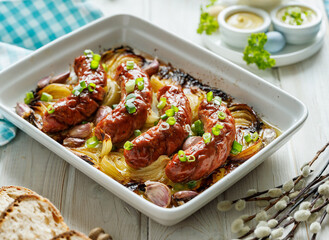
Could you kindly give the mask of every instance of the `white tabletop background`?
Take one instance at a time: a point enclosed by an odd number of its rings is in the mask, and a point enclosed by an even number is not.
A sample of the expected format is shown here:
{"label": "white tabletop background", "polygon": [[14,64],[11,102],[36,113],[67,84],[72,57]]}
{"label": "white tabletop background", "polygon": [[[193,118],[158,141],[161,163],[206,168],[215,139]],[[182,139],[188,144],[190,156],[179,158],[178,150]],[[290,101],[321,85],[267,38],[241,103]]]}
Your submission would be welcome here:
{"label": "white tabletop background", "polygon": [[[299,167],[314,156],[316,151],[322,147],[329,139],[329,116],[328,112],[329,100],[329,57],[328,20],[324,18],[327,29],[324,45],[320,52],[307,60],[297,64],[265,71],[249,69],[269,82],[280,87],[305,103],[309,111],[309,116],[303,128],[285,145],[257,168],[228,190],[187,219],[178,224],[171,227],[165,227],[153,221],[130,206],[70,165],[53,153],[24,133],[19,131],[16,138],[10,144],[0,148],[0,186],[7,185],[19,185],[27,187],[50,199],[60,209],[69,227],[86,233],[94,227],[101,226],[117,240],[140,239],[158,240],[167,239],[179,240],[206,239],[232,239],[230,231],[230,223],[242,213],[233,211],[224,214],[217,211],[216,207],[218,200],[242,197],[249,188],[256,188],[262,190],[270,188],[280,184],[293,177],[299,173]],[[93,2],[100,6],[105,16],[121,13],[128,13],[145,19],[161,27],[198,44],[202,44],[200,35],[196,34],[200,11],[200,0],[97,0]],[[302,226],[296,234],[295,239],[310,239],[310,234],[306,227]],[[329,221],[325,221],[326,225],[317,239],[329,239]],[[307,2],[321,9],[325,16],[323,0],[312,0]],[[253,208],[249,208],[246,212],[252,213]]]}

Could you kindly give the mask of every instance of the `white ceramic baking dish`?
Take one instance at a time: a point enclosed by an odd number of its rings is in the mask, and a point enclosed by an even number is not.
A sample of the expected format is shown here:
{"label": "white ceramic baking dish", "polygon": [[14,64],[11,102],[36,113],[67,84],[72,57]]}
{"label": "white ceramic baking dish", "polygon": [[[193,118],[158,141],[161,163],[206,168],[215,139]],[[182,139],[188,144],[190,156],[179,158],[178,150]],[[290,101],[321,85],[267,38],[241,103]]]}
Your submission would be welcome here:
{"label": "white ceramic baking dish", "polygon": [[[184,219],[199,209],[228,188],[252,170],[279,148],[300,128],[307,116],[307,109],[300,101],[249,72],[199,46],[180,38],[145,21],[130,15],[119,15],[111,17],[100,19],[39,49],[32,54],[0,73],[0,108],[9,120],[32,137],[123,200],[156,221],[164,225],[172,225]],[[76,156],[58,143],[18,116],[14,110],[16,102],[22,102],[27,91],[35,88],[38,80],[51,73],[58,74],[68,69],[69,65],[73,63],[74,58],[82,53],[86,49],[91,49],[97,53],[100,49],[118,46],[125,44],[157,57],[162,60],[170,63],[206,83],[221,89],[230,94],[239,101],[249,104],[264,118],[281,129],[284,133],[249,160],[185,205],[175,208],[167,209],[159,207],[135,194],[114,180]]]}

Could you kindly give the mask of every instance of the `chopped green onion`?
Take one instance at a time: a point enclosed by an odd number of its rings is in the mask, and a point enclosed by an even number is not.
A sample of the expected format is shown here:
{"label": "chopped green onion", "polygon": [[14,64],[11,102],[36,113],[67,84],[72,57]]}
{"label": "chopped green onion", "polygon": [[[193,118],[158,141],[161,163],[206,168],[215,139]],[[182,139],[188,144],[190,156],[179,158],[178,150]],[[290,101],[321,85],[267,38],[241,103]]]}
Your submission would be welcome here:
{"label": "chopped green onion", "polygon": [[196,159],[194,155],[190,155],[187,157],[187,161],[190,162],[194,162]]}
{"label": "chopped green onion", "polygon": [[107,65],[104,63],[103,62],[102,66],[105,72],[107,73],[108,71]]}
{"label": "chopped green onion", "polygon": [[99,54],[93,54],[93,60],[97,61],[98,63],[100,61],[101,57]]}
{"label": "chopped green onion", "polygon": [[187,184],[188,188],[191,189],[195,188],[197,184],[197,181],[193,180],[191,182],[190,180]]}
{"label": "chopped green onion", "polygon": [[97,147],[97,146],[99,143],[99,141],[96,136],[94,136],[90,138],[86,141],[86,147],[89,148],[93,148]]}
{"label": "chopped green onion", "polygon": [[47,108],[47,112],[50,114],[54,113],[55,111],[55,110],[52,105],[49,105]]}
{"label": "chopped green onion", "polygon": [[177,107],[174,105],[172,105],[171,108],[172,109],[176,112],[180,111],[179,110],[178,107]]}
{"label": "chopped green onion", "polygon": [[129,71],[130,70],[134,69],[134,61],[127,61],[126,63],[126,67]]}
{"label": "chopped green onion", "polygon": [[89,121],[83,121],[80,123],[85,124],[89,123],[87,122]]}
{"label": "chopped green onion", "polygon": [[156,126],[159,122],[159,120],[158,120],[154,122],[153,125]]}
{"label": "chopped green onion", "polygon": [[221,132],[221,130],[215,126],[212,128],[212,133],[216,136],[218,136]]}
{"label": "chopped green onion", "polygon": [[34,99],[34,95],[33,92],[28,92],[27,91],[26,96],[24,99],[25,104],[27,104],[32,103],[30,102]]}
{"label": "chopped green onion", "polygon": [[93,92],[96,88],[96,84],[94,83],[90,83],[88,86],[88,90],[89,92]]}
{"label": "chopped green onion", "polygon": [[166,101],[160,101],[157,106],[157,108],[161,110],[162,109],[166,106]]}
{"label": "chopped green onion", "polygon": [[165,114],[163,114],[163,116],[162,114],[160,118],[163,120],[167,118],[168,116]]}
{"label": "chopped green onion", "polygon": [[169,117],[166,122],[170,125],[174,125],[176,123],[176,119],[173,117]]}
{"label": "chopped green onion", "polygon": [[252,139],[250,135],[251,134],[248,134],[244,136],[245,141],[248,143],[252,141]]}
{"label": "chopped green onion", "polygon": [[90,68],[94,70],[98,68],[99,65],[99,61],[93,60],[90,62]]}
{"label": "chopped green onion", "polygon": [[192,124],[191,129],[196,135],[200,135],[200,136],[204,133],[203,126],[203,122],[202,124],[201,120],[198,120],[196,121]]}
{"label": "chopped green onion", "polygon": [[226,114],[224,112],[220,111],[218,113],[218,117],[220,120],[224,120],[226,118]]}
{"label": "chopped green onion", "polygon": [[211,141],[212,137],[210,133],[207,132],[203,134],[203,137],[202,135],[205,144],[209,143]]}
{"label": "chopped green onion", "polygon": [[128,100],[133,99],[135,100],[136,99],[136,95],[132,93],[130,94],[126,97],[126,101],[130,101]]}
{"label": "chopped green onion", "polygon": [[135,88],[135,81],[133,80],[129,80],[126,84],[125,88],[127,93],[127,94],[133,92]]}
{"label": "chopped green onion", "polygon": [[259,136],[257,132],[254,132],[252,135],[252,139],[254,142],[258,140]]}
{"label": "chopped green onion", "polygon": [[140,77],[142,78],[137,78],[136,80],[136,84],[139,90],[143,90],[144,88],[144,78]]}
{"label": "chopped green onion", "polygon": [[113,104],[112,107],[112,109],[114,109],[119,105],[117,104]]}
{"label": "chopped green onion", "polygon": [[140,135],[141,135],[141,131],[139,130],[134,130],[134,134],[136,137]]}
{"label": "chopped green onion", "polygon": [[182,162],[186,162],[187,158],[184,151],[183,150],[179,150],[178,153],[179,160]]}
{"label": "chopped green onion", "polygon": [[53,100],[53,96],[47,93],[43,92],[40,99],[42,101],[48,102]]}
{"label": "chopped green onion", "polygon": [[87,49],[84,51],[84,55],[89,58],[93,57],[93,53],[94,55],[93,51],[89,50],[91,49]]}
{"label": "chopped green onion", "polygon": [[213,97],[213,92],[211,91],[207,93],[207,100],[208,102],[212,101]]}
{"label": "chopped green onion", "polygon": [[136,112],[136,107],[133,102],[135,101],[133,100],[129,100],[128,102],[127,100],[125,106],[129,114],[132,114]]}
{"label": "chopped green onion", "polygon": [[243,146],[239,143],[236,141],[234,141],[232,146],[231,153],[235,155],[236,155],[242,151]]}
{"label": "chopped green onion", "polygon": [[219,96],[215,96],[213,100],[214,104],[219,105],[221,105],[222,101],[222,100]]}
{"label": "chopped green onion", "polygon": [[77,96],[81,95],[79,94],[85,89],[83,88],[79,85],[78,85],[75,87],[74,88],[72,92],[73,95]]}
{"label": "chopped green onion", "polygon": [[86,82],[85,81],[82,81],[81,80],[80,85],[83,89],[87,88]]}
{"label": "chopped green onion", "polygon": [[169,117],[170,117],[174,116],[175,112],[173,109],[169,109],[165,111],[165,114]]}
{"label": "chopped green onion", "polygon": [[224,127],[224,126],[220,124],[216,124],[216,128],[221,129],[225,128]]}
{"label": "chopped green onion", "polygon": [[133,143],[129,141],[126,141],[124,145],[124,149],[127,150],[131,150],[133,147]]}

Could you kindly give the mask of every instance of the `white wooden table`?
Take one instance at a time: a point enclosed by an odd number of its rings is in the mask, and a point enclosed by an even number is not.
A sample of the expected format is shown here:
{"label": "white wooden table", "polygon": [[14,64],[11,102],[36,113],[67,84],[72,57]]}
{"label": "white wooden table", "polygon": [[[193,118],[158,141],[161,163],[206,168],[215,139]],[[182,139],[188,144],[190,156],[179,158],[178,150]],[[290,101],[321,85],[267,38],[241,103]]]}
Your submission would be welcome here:
{"label": "white wooden table", "polygon": [[[230,223],[242,213],[232,211],[222,215],[216,209],[217,200],[228,199],[234,199],[240,196],[250,188],[267,189],[280,184],[298,174],[300,165],[312,158],[317,150],[329,140],[329,116],[328,112],[329,100],[329,42],[327,29],[325,44],[319,53],[307,60],[297,64],[261,72],[252,70],[257,74],[288,92],[305,103],[309,110],[309,116],[304,126],[289,142],[257,168],[223,194],[187,219],[172,227],[165,227],[151,220],[109,192],[24,133],[19,131],[15,140],[6,146],[0,148],[0,186],[7,185],[19,185],[27,187],[50,199],[60,210],[69,226],[86,233],[92,228],[98,226],[102,227],[116,239],[174,239],[232,239],[230,231]],[[98,0],[94,3],[99,5],[106,16],[121,13],[129,13],[148,20],[159,26],[201,45],[201,38],[196,33],[199,14],[200,0]],[[309,239],[310,234],[306,228],[302,227],[298,232],[295,239]],[[329,220],[327,225],[322,231],[318,239],[329,239]],[[322,0],[306,1],[315,5],[324,11]],[[328,30],[328,21],[325,17],[326,26]],[[251,214],[253,209],[247,209]]]}

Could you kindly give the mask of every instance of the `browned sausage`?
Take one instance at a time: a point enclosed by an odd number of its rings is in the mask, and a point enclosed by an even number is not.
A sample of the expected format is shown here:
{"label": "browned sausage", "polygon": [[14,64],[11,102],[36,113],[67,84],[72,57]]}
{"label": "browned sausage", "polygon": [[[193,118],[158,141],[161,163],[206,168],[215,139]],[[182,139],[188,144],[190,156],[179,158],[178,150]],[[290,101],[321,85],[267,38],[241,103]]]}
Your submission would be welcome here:
{"label": "browned sausage", "polygon": [[[166,121],[160,120],[157,126],[153,127],[133,140],[133,148],[130,150],[125,150],[124,153],[125,159],[128,165],[134,168],[141,168],[149,165],[156,160],[157,160],[160,155],[170,155],[180,147],[188,135],[188,131],[186,130],[186,126],[191,124],[191,115],[190,103],[180,87],[174,86],[165,86],[158,91],[158,100],[162,97],[166,97],[166,106],[162,109],[162,114],[167,110],[174,104],[179,110],[174,116],[176,123],[170,126],[163,123]],[[167,129],[162,127],[165,125],[168,127]]]}
{"label": "browned sausage", "polygon": [[[150,84],[149,79],[146,73],[141,70],[135,63],[134,69],[130,70],[127,69],[126,64],[119,65],[117,70],[116,77],[117,81],[121,84],[121,100],[117,107],[109,114],[98,123],[95,130],[95,133],[98,139],[102,140],[107,137],[111,137],[112,142],[115,143],[121,142],[127,139],[132,135],[134,130],[139,129],[143,126],[147,118],[148,112],[151,106],[152,95],[151,94],[151,88]],[[135,80],[138,78],[144,78],[144,89],[139,91],[136,85],[135,90],[130,94],[134,94],[136,97],[134,104],[136,108],[136,112],[129,114],[125,106],[126,102],[127,93],[125,88],[126,84],[129,80]]]}
{"label": "browned sausage", "polygon": [[60,131],[66,129],[71,126],[75,125],[86,119],[94,113],[98,108],[100,103],[103,99],[105,92],[103,88],[107,82],[107,78],[104,70],[101,64],[99,64],[98,68],[94,70],[90,68],[91,59],[84,56],[80,56],[75,59],[74,69],[78,78],[80,84],[81,81],[85,81],[87,86],[91,83],[95,83],[96,87],[94,91],[90,93],[87,88],[81,92],[79,96],[71,95],[68,97],[61,99],[53,105],[54,112],[50,114],[46,112],[43,118],[43,124],[42,131],[47,132],[55,132]]}
{"label": "browned sausage", "polygon": [[[174,155],[173,159],[167,164],[165,171],[168,178],[174,182],[187,182],[193,180],[198,180],[209,175],[213,171],[222,165],[226,160],[230,152],[235,136],[235,122],[230,112],[225,105],[215,105],[214,103],[203,100],[199,108],[199,117],[203,123],[205,131],[211,133],[212,139],[209,143],[205,144],[204,140],[202,139],[194,145],[185,150],[186,156],[192,155],[196,158],[194,162],[181,162],[179,159],[178,154]],[[217,124],[222,125],[221,133],[216,137],[212,132],[212,128]],[[218,115],[219,111],[225,112],[226,116],[225,120],[219,120]]]}

